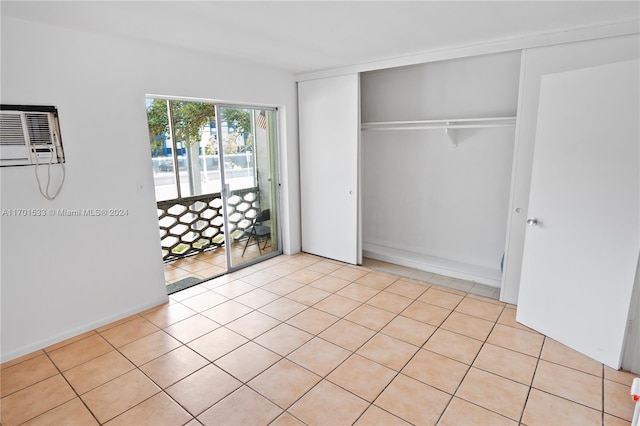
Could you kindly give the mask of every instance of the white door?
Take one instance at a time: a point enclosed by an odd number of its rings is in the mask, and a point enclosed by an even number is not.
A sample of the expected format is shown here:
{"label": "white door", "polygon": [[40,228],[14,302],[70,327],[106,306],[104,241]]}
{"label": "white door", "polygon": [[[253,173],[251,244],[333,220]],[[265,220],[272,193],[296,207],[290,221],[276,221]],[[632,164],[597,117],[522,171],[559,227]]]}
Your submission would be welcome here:
{"label": "white door", "polygon": [[360,131],[359,104],[359,75],[350,75],[298,82],[301,192],[302,251],[353,264],[361,263],[361,254],[359,230],[359,135]]}
{"label": "white door", "polygon": [[518,321],[613,368],[619,368],[639,250],[640,218],[640,196],[639,68],[637,60],[542,76],[529,208],[517,316]]}

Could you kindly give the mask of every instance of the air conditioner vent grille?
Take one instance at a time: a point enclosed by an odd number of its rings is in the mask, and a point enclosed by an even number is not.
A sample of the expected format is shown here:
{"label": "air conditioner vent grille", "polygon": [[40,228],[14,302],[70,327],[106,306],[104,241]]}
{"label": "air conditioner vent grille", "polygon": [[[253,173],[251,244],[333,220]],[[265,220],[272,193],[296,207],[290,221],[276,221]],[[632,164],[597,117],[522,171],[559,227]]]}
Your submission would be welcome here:
{"label": "air conditioner vent grille", "polygon": [[57,110],[54,106],[18,105],[0,104],[0,167],[11,166],[32,165],[61,163],[65,162],[60,132]]}
{"label": "air conditioner vent grille", "polygon": [[38,114],[26,113],[25,116],[31,145],[38,144],[52,144],[48,116],[45,114]]}
{"label": "air conditioner vent grille", "polygon": [[25,141],[20,114],[0,114],[0,145],[24,145]]}

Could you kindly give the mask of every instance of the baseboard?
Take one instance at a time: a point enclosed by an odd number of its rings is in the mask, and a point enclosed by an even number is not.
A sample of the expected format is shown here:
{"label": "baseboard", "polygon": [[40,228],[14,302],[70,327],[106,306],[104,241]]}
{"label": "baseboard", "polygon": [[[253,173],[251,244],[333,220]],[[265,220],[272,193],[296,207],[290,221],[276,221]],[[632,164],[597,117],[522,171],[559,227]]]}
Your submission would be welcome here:
{"label": "baseboard", "polygon": [[60,342],[111,323],[134,314],[141,312],[164,303],[168,302],[168,296],[165,296],[151,302],[135,307],[129,309],[119,313],[99,320],[84,324],[81,326],[48,338],[34,342],[34,343],[6,353],[3,352],[0,356],[0,363],[7,362],[35,351],[43,349]]}
{"label": "baseboard", "polygon": [[414,252],[363,242],[363,256],[372,259],[383,261],[424,271],[475,282],[497,288],[501,287],[501,275],[499,270],[494,270],[487,268]]}

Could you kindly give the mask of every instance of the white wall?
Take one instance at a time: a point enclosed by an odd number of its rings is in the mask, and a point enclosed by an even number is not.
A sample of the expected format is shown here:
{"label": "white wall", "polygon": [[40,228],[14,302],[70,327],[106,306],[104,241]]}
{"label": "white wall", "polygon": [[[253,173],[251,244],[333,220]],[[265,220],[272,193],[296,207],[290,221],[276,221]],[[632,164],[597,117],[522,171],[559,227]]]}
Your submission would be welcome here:
{"label": "white wall", "polygon": [[[363,247],[371,251],[384,250],[371,246],[388,247],[428,256],[432,267],[448,267],[450,276],[467,273],[471,276],[459,276],[498,286],[507,220],[508,201],[514,138],[514,127],[481,129],[461,129],[454,132],[456,147],[442,130],[363,131],[362,141],[363,195]],[[516,112],[520,55],[517,51],[362,73],[362,122],[514,116]]]}
{"label": "white wall", "polygon": [[300,246],[295,82],[292,75],[250,64],[142,43],[83,33],[2,17],[2,94],[1,103],[55,105],[59,108],[61,129],[67,162],[67,178],[60,195],[53,203],[41,197],[37,190],[32,166],[0,169],[2,209],[33,208],[44,209],[120,208],[129,210],[127,217],[1,217],[2,247],[1,270],[2,362],[12,358],[162,302],[166,299],[160,250],[145,112],[145,93],[275,105],[281,107],[281,133],[282,223],[285,253],[297,252]]}
{"label": "white wall", "polygon": [[633,35],[557,45],[525,50],[522,61],[518,115],[518,124],[514,156],[514,164],[509,211],[509,222],[506,243],[507,249],[501,295],[501,300],[511,303],[517,303],[523,254],[524,240],[531,176],[540,86],[540,80],[543,75],[634,59],[638,57],[640,50],[640,36]]}
{"label": "white wall", "polygon": [[636,271],[636,275],[634,284],[634,288],[631,299],[626,338],[625,343],[625,349],[622,360],[622,368],[640,375],[640,257],[639,255]]}
{"label": "white wall", "polygon": [[362,122],[376,121],[409,120],[453,118],[488,117],[514,115],[516,111],[520,54],[516,51],[497,54],[477,56],[361,73]]}

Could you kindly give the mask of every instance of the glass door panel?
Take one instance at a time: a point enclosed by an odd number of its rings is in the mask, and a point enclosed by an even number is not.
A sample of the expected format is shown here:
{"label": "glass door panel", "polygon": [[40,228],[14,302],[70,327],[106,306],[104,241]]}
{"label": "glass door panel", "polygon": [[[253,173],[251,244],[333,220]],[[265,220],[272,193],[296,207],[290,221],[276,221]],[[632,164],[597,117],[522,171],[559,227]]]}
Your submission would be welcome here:
{"label": "glass door panel", "polygon": [[[217,134],[214,104],[210,103],[147,98],[147,116],[157,205],[159,232],[167,286],[167,292],[172,293],[203,280],[227,273],[227,263],[220,173],[218,169],[217,145]],[[193,261],[198,261],[199,268],[193,268]]]}
{"label": "glass door panel", "polygon": [[237,269],[244,265],[280,252],[277,224],[277,201],[275,147],[276,134],[275,129],[275,110],[228,106],[218,109],[219,148],[222,167],[223,200],[227,219],[227,253],[230,269]]}
{"label": "glass door panel", "polygon": [[173,146],[170,135],[169,114],[169,101],[160,99],[155,99],[147,98],[146,101],[151,153],[152,157],[152,164],[155,188],[156,201],[159,202],[178,198],[178,187],[175,173],[174,152]]}
{"label": "glass door panel", "polygon": [[[213,103],[147,98],[147,113],[152,161],[154,175],[160,237],[168,292],[174,291],[280,253],[277,224],[276,157],[276,122],[275,109],[252,108],[237,106],[220,107]],[[193,267],[192,260],[199,261],[197,270]]]}

